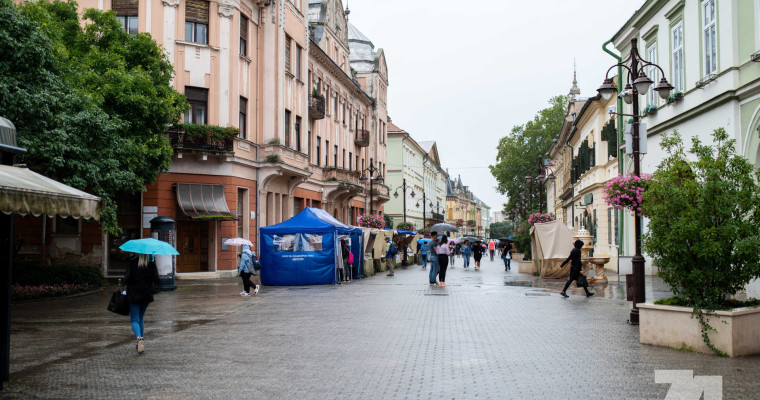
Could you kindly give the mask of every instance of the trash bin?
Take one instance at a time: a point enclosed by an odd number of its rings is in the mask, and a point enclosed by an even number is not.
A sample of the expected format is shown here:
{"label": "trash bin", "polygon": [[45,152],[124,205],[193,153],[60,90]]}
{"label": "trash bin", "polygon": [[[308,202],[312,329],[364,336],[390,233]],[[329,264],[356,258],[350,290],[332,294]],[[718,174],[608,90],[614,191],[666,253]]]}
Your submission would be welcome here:
{"label": "trash bin", "polygon": [[[155,257],[160,279],[159,290],[163,291],[176,290],[175,279],[175,257],[171,255],[156,255]],[[151,237],[168,243],[175,247],[175,221],[167,217],[160,216],[150,220],[151,230]]]}

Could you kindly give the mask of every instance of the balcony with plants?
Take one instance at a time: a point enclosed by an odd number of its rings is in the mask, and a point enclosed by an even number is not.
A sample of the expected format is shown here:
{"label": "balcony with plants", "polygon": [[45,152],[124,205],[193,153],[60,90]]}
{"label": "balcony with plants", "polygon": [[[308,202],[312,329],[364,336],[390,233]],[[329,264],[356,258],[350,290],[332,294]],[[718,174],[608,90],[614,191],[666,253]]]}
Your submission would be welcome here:
{"label": "balcony with plants", "polygon": [[356,132],[355,140],[355,144],[360,147],[368,147],[370,143],[370,134],[369,130],[365,129],[357,129]]}
{"label": "balcony with plants", "polygon": [[325,97],[319,94],[319,93],[315,88],[309,97],[309,118],[317,120],[325,118],[326,108]]}
{"label": "balcony with plants", "polygon": [[224,127],[208,125],[190,124],[176,124],[169,128],[167,133],[171,143],[172,148],[180,152],[216,153],[220,154],[233,152],[234,139],[239,135],[239,129],[234,127]]}
{"label": "balcony with plants", "polygon": [[332,168],[328,167],[323,169],[323,176],[326,181],[339,181],[348,182],[354,184],[359,185],[360,172],[339,168]]}

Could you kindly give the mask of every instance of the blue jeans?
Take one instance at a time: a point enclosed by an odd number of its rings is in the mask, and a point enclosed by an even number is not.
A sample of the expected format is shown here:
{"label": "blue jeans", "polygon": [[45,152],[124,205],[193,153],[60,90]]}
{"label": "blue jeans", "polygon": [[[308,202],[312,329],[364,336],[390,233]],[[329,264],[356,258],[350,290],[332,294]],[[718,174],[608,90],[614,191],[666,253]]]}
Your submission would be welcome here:
{"label": "blue jeans", "polygon": [[129,306],[132,329],[136,337],[144,337],[144,315],[148,307],[149,303],[139,304],[134,304],[130,303]]}
{"label": "blue jeans", "polygon": [[421,263],[423,268],[426,268],[427,264],[427,254],[421,254]]}
{"label": "blue jeans", "polygon": [[438,273],[439,265],[438,260],[437,262],[437,257],[431,257],[429,276],[429,280],[430,284],[432,284],[436,283],[436,278]]}
{"label": "blue jeans", "polygon": [[470,263],[470,255],[463,255],[462,258],[463,258],[464,268],[468,268]]}
{"label": "blue jeans", "polygon": [[505,269],[509,270],[510,269],[510,265],[511,259],[506,257],[503,257],[503,258],[505,265]]}

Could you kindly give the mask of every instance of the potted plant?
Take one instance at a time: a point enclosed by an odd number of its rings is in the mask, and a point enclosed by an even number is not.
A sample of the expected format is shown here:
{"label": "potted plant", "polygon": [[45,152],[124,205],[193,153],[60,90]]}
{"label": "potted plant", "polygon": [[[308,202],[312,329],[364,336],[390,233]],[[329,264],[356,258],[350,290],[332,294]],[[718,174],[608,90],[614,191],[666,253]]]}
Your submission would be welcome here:
{"label": "potted plant", "polygon": [[358,217],[357,222],[358,220],[358,226],[363,227],[380,229],[384,229],[386,225],[385,220],[382,216],[370,214],[365,214]]}
{"label": "potted plant", "polygon": [[644,110],[644,113],[648,115],[653,115],[657,113],[657,106],[653,104],[648,104]]}
{"label": "potted plant", "polygon": [[667,103],[670,104],[682,100],[684,96],[683,92],[679,91],[673,91],[668,97],[667,99]]}
{"label": "potted plant", "polygon": [[414,231],[414,224],[410,222],[400,222],[396,227],[397,230],[403,230]]}
{"label": "potted plant", "polygon": [[734,142],[721,127],[712,133],[714,146],[702,144],[698,138],[693,138],[689,158],[678,132],[663,136],[661,144],[668,156],[660,164],[643,196],[643,213],[649,217],[648,232],[644,235],[643,248],[654,259],[653,263],[659,270],[659,276],[671,287],[675,297],[659,304],[640,304],[640,342],[733,356],[760,354],[760,342],[746,332],[760,332],[760,308],[734,308],[750,306],[758,302],[741,303],[730,298],[760,275],[760,197],[759,174],[750,162],[735,152]]}
{"label": "potted plant", "polygon": [[608,206],[612,207],[618,210],[628,210],[639,216],[644,216],[642,206],[644,194],[651,183],[651,175],[642,172],[640,176],[636,176],[632,173],[627,175],[615,177],[607,181],[603,189],[603,198]]}

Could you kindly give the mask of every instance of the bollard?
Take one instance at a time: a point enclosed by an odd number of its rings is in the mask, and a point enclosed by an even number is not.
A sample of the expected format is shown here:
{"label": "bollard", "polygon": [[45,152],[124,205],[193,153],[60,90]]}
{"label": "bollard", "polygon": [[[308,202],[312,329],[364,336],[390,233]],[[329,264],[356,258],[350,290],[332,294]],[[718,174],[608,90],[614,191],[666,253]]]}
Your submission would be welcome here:
{"label": "bollard", "polygon": [[633,274],[626,274],[625,277],[626,289],[627,301],[633,301],[635,293],[634,288],[634,278]]}

